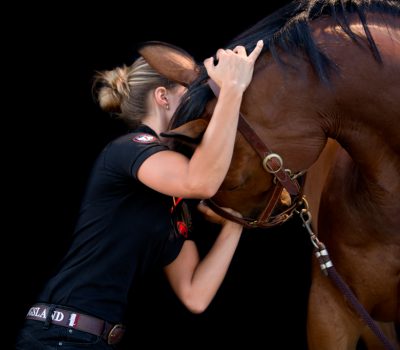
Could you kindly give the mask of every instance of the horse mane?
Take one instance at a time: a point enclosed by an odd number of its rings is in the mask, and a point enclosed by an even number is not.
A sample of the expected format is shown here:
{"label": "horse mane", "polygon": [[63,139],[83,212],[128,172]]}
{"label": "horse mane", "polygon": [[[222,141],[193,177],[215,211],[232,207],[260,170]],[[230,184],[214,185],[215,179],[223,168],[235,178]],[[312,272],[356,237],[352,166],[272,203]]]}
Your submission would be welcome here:
{"label": "horse mane", "polygon": [[[258,40],[264,40],[263,52],[269,51],[276,62],[283,67],[285,64],[279,55],[283,53],[295,56],[302,55],[307,58],[319,79],[324,82],[329,82],[329,73],[335,65],[320,49],[313,40],[310,27],[310,22],[323,16],[330,16],[356,44],[361,38],[350,29],[349,14],[356,14],[363,26],[370,50],[377,61],[382,63],[381,56],[369,30],[365,13],[370,12],[390,14],[394,16],[400,16],[400,2],[396,0],[295,0],[266,17],[232,40],[226,48],[232,49],[238,45],[244,46],[248,52],[253,50]],[[203,112],[206,104],[213,95],[207,83],[208,76],[206,71],[202,65],[200,75],[190,86],[174,116],[171,122],[171,128],[177,127],[200,116]]]}

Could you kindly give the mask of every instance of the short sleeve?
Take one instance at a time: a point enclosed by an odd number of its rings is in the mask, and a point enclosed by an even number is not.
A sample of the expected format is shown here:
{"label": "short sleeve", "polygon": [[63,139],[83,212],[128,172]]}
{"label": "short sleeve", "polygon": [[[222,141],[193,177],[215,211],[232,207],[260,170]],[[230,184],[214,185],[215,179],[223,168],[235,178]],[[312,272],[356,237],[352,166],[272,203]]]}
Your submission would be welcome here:
{"label": "short sleeve", "polygon": [[165,266],[169,264],[175,260],[179,254],[186,239],[182,236],[178,237],[172,237],[171,235],[165,243],[163,251],[161,258],[161,266]]}
{"label": "short sleeve", "polygon": [[155,133],[150,129],[143,131],[141,131],[130,133],[123,136],[112,142],[106,150],[105,159],[105,167],[111,171],[122,175],[136,178],[137,174],[139,168],[146,159],[157,152],[168,150],[169,148],[159,140]]}

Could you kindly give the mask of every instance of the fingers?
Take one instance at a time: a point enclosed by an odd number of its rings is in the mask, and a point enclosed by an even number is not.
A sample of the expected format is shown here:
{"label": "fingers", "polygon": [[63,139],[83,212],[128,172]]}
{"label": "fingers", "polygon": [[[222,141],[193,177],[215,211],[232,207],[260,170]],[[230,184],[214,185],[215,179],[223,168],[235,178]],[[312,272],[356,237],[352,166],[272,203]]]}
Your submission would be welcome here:
{"label": "fingers", "polygon": [[217,53],[216,51],[216,56],[217,60],[220,60],[222,55],[225,54],[225,50],[223,49],[218,49]]}
{"label": "fingers", "polygon": [[[228,49],[224,50],[225,49],[219,49],[216,54],[216,57],[219,61],[223,55],[229,54],[228,55],[233,53],[246,57],[247,55],[246,50],[244,46],[238,45],[232,50]],[[256,46],[252,52],[248,55],[248,57],[251,61],[255,62],[258,57],[262,51],[264,44],[262,40],[259,40],[256,45]]]}
{"label": "fingers", "polygon": [[208,74],[220,88],[226,82],[237,81],[237,88],[245,90],[250,82],[254,64],[256,60],[262,51],[263,47],[263,40],[258,41],[256,46],[251,53],[247,56],[246,48],[241,45],[236,46],[233,50],[229,49],[219,49],[214,57],[216,57],[219,62],[215,62],[213,57],[209,58],[203,62]]}
{"label": "fingers", "polygon": [[[204,65],[208,71],[211,69],[215,68],[215,67],[217,63],[215,62],[214,61],[214,57],[207,58],[209,59],[204,60]],[[217,62],[218,61],[219,61],[223,55],[225,55],[228,51],[231,52],[233,51],[231,50],[218,49],[215,56]]]}
{"label": "fingers", "polygon": [[244,216],[240,215],[242,214],[230,208],[222,207],[222,209],[236,217],[241,218]]}
{"label": "fingers", "polygon": [[234,52],[238,54],[246,56],[247,54],[245,48],[242,46],[237,46],[233,49],[233,53]]}
{"label": "fingers", "polygon": [[198,205],[197,204],[197,208],[201,213],[205,214],[209,214],[211,211],[211,209],[203,202],[205,201],[200,201]]}
{"label": "fingers", "polygon": [[[209,217],[213,217],[218,218],[222,220],[225,220],[221,216],[217,214],[209,207],[205,204],[203,200],[201,201],[200,201],[197,207],[200,212]],[[221,208],[221,209],[237,217],[241,218],[242,216],[240,213],[230,208],[224,207]]]}
{"label": "fingers", "polygon": [[250,54],[248,57],[249,57],[254,63],[260,54],[263,48],[263,46],[264,44],[262,40],[259,40],[257,43],[256,47],[254,49]]}
{"label": "fingers", "polygon": [[214,59],[215,58],[211,57],[204,60],[204,65],[208,72],[209,72],[213,69],[215,68],[214,63]]}
{"label": "fingers", "polygon": [[201,201],[200,201],[197,207],[198,210],[206,217],[210,220],[211,219],[215,219],[210,221],[216,221],[214,220],[220,218],[220,216],[215,213],[211,208],[207,206],[203,200]]}
{"label": "fingers", "polygon": [[205,219],[206,219],[211,222],[218,224],[223,224],[224,220],[223,218],[218,215],[212,210],[202,201],[198,204],[197,209],[204,215]]}

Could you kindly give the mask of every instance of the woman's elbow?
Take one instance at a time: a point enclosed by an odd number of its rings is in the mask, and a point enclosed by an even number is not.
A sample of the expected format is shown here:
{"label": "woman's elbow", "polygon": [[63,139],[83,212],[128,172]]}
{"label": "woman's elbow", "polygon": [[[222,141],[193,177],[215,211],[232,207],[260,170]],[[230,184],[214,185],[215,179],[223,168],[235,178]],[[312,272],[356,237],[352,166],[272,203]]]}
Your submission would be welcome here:
{"label": "woman's elbow", "polygon": [[212,197],[216,194],[218,190],[220,185],[209,183],[204,183],[202,184],[192,185],[192,188],[190,192],[193,194],[191,197],[199,199],[207,199]]}
{"label": "woman's elbow", "polygon": [[189,288],[190,289],[188,289],[177,294],[179,298],[185,307],[191,312],[195,314],[199,314],[204,312],[207,308],[209,305],[211,300],[209,300],[206,296],[205,298],[204,292],[202,293],[196,292],[196,291]]}
{"label": "woman's elbow", "polygon": [[209,306],[209,302],[207,302],[200,300],[182,300],[183,303],[188,310],[194,314],[200,314],[204,312],[207,308]]}

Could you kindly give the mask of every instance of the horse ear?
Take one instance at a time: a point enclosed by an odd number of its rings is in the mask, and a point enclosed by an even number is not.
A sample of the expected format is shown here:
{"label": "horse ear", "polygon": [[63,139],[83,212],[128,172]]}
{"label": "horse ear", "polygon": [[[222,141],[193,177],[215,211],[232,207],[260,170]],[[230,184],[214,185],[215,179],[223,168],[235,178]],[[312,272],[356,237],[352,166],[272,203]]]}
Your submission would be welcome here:
{"label": "horse ear", "polygon": [[182,49],[173,45],[167,43],[155,41],[152,41],[142,44],[138,51],[143,58],[147,61],[149,65],[162,75],[166,77],[170,80],[178,83],[182,85],[187,86],[198,77],[200,70],[192,56]]}
{"label": "horse ear", "polygon": [[161,133],[161,136],[165,137],[172,138],[176,141],[178,140],[183,142],[185,144],[190,144],[194,145],[199,143],[208,125],[207,121],[203,119],[198,119],[186,123],[174,129]]}

